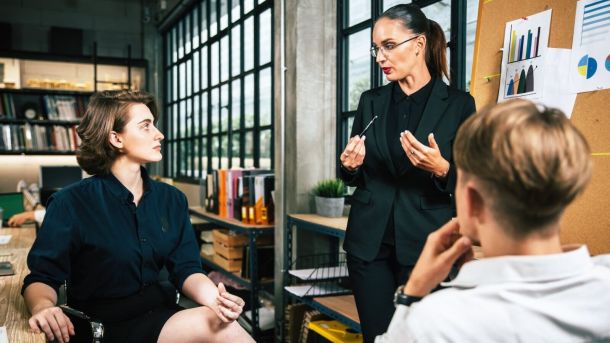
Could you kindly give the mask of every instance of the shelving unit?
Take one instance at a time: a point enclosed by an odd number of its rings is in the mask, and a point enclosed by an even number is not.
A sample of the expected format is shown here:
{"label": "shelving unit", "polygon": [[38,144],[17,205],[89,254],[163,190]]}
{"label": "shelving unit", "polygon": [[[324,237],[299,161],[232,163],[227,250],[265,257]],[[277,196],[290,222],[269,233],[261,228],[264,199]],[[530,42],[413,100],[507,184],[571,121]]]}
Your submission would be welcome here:
{"label": "shelving unit", "polygon": [[[343,295],[319,297],[300,297],[286,291],[284,287],[288,286],[290,277],[288,268],[293,265],[294,258],[292,252],[293,230],[306,230],[330,236],[332,243],[331,255],[339,256],[339,240],[345,237],[347,222],[347,217],[333,218],[328,218],[313,214],[288,214],[286,222],[284,248],[284,265],[288,267],[284,271],[283,281],[284,297],[289,298],[296,302],[304,303],[326,315],[343,323],[350,328],[358,332],[361,332],[358,316],[353,295]],[[282,341],[284,338],[284,334],[282,329]],[[286,300],[282,303],[286,304]]]}
{"label": "shelving unit", "polygon": [[0,155],[73,155],[79,143],[75,128],[84,114],[89,98],[94,91],[113,88],[145,88],[147,62],[141,59],[132,60],[129,47],[127,58],[112,58],[96,56],[95,51],[92,56],[62,56],[32,52],[2,52],[0,62],[4,65],[2,79],[0,79]]}
{"label": "shelving unit", "polygon": [[274,235],[274,225],[257,225],[245,224],[233,219],[223,218],[216,214],[207,212],[204,207],[191,207],[190,210],[191,215],[201,218],[220,227],[234,231],[248,236],[249,260],[250,279],[244,278],[240,275],[226,270],[205,256],[201,256],[202,264],[209,268],[219,272],[226,276],[250,291],[250,299],[252,318],[250,321],[244,314],[240,318],[240,322],[245,322],[251,329],[252,337],[258,342],[261,336],[259,312],[259,292],[263,291],[263,286],[269,285],[271,290],[273,286],[273,279],[260,280],[257,249],[257,237],[260,235]]}

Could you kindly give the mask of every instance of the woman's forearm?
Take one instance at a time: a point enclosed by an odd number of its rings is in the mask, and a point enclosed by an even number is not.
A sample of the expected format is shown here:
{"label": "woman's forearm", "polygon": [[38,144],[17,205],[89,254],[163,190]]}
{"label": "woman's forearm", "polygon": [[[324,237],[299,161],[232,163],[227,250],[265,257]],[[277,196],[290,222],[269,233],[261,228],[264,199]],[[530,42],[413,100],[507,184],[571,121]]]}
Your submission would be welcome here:
{"label": "woman's forearm", "polygon": [[53,288],[43,283],[39,282],[36,282],[31,284],[25,289],[24,294],[24,299],[27,307],[31,314],[34,315],[44,309],[51,307],[56,306],[57,302],[57,294]]}

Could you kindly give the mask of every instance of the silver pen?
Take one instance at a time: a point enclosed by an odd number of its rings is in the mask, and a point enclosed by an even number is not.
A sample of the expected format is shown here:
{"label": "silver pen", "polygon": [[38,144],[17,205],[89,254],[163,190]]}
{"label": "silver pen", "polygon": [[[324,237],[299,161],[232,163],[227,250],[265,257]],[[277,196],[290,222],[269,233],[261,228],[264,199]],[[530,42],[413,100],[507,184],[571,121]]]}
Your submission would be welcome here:
{"label": "silver pen", "polygon": [[376,114],[371,120],[360,134],[359,137],[362,137],[365,133],[378,117]]}

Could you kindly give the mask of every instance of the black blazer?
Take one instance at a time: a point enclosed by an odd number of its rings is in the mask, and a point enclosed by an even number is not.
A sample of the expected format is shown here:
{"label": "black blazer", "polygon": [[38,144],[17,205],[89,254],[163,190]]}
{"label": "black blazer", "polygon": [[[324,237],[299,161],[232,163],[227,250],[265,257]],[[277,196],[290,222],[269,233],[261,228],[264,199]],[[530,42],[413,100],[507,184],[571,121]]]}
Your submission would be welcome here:
{"label": "black blazer", "polygon": [[[392,162],[387,142],[386,123],[392,91],[392,83],[362,93],[353,125],[351,136],[358,135],[375,114],[379,116],[372,128],[367,131],[365,144],[366,153],[363,165],[353,174],[341,167],[340,175],[346,184],[357,187],[352,197],[352,204],[349,216],[344,248],[349,254],[366,261],[372,261],[377,255],[392,209],[394,214],[396,254],[399,262],[404,265],[414,265],[429,233],[435,230],[455,215],[455,206],[453,196],[456,180],[456,169],[453,163],[452,151],[453,141],[460,125],[476,110],[474,100],[470,94],[449,87],[439,77],[435,81],[420,122],[413,135],[423,144],[428,145],[428,134],[433,133],[442,155],[451,165],[446,181],[440,181],[428,172],[412,166],[399,175]],[[399,145],[399,137],[395,139]]]}

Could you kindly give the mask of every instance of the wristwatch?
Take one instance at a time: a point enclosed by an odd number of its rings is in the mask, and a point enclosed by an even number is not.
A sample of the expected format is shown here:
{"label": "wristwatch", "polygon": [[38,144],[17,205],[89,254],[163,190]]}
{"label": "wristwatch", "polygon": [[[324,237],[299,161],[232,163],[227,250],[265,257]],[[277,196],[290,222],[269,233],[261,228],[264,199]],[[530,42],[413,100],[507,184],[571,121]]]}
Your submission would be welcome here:
{"label": "wristwatch", "polygon": [[404,289],[404,285],[400,285],[396,290],[393,301],[395,306],[400,305],[410,306],[412,304],[421,300],[422,300],[422,297],[411,296],[404,293],[403,290]]}

